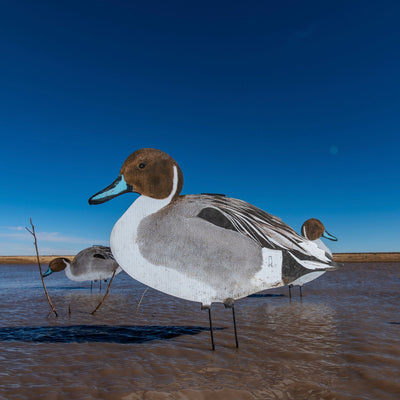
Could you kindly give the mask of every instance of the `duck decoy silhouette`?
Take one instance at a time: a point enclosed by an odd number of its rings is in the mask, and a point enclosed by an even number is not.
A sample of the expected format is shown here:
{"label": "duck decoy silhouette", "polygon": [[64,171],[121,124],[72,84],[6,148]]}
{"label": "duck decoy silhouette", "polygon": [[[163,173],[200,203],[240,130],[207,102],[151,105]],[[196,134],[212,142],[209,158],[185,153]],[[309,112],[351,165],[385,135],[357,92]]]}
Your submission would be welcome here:
{"label": "duck decoy silhouette", "polygon": [[100,281],[108,279],[112,277],[115,270],[115,275],[123,271],[114,258],[109,247],[101,246],[93,246],[80,251],[71,262],[71,259],[59,257],[52,260],[49,264],[48,269],[43,275],[44,277],[48,276],[54,272],[65,271],[65,275],[71,280],[80,282],[85,281]]}
{"label": "duck decoy silhouette", "polygon": [[90,198],[88,204],[101,204],[123,193],[136,192],[140,195],[116,223],[111,231],[110,246],[116,261],[132,277],[150,287],[180,298],[201,303],[203,308],[208,309],[212,347],[215,349],[210,308],[212,302],[220,302],[232,308],[236,340],[237,336],[233,301],[266,289],[287,285],[311,270],[323,270],[335,268],[337,263],[314,243],[302,237],[279,219],[244,201],[219,195],[180,195],[183,185],[183,174],[177,162],[167,154],[159,150],[146,148],[138,150],[131,154],[122,165],[118,178],[110,185]]}
{"label": "duck decoy silhouette", "polygon": [[[333,235],[327,232],[322,222],[318,219],[314,218],[310,218],[304,222],[301,228],[301,232],[302,236],[314,242],[320,249],[324,251],[332,258],[332,253],[330,249],[320,240],[321,236],[332,241],[337,241],[338,239]],[[314,271],[307,274],[303,275],[288,285],[289,291],[289,296],[291,299],[291,288],[294,286],[299,286],[300,296],[302,298],[302,286],[307,283],[319,277],[325,273],[325,271]]]}

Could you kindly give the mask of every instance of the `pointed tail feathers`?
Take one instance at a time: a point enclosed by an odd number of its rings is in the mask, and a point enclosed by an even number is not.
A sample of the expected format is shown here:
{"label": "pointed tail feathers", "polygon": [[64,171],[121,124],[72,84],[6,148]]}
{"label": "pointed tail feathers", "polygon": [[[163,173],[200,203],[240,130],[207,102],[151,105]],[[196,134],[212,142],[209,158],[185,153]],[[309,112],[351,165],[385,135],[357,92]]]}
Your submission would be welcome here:
{"label": "pointed tail feathers", "polygon": [[302,260],[297,257],[293,254],[289,253],[292,258],[299,264],[305,268],[311,270],[328,271],[332,271],[337,269],[341,267],[342,265],[337,263],[331,259],[329,263],[325,263],[313,260]]}

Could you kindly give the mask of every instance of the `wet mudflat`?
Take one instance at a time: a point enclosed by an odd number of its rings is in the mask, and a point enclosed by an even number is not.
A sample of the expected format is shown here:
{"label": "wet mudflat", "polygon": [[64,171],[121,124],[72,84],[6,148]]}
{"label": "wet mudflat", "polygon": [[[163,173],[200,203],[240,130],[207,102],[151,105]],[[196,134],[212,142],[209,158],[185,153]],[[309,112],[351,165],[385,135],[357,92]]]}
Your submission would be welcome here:
{"label": "wet mudflat", "polygon": [[94,317],[90,314],[105,293],[106,284],[99,293],[98,282],[90,292],[90,283],[73,283],[61,273],[51,275],[46,282],[52,300],[59,314],[58,319],[52,315],[44,295],[36,265],[0,265],[0,399],[178,399],[297,399],[399,399],[400,393],[400,263],[362,264],[346,264],[343,269],[326,274],[303,287],[303,298],[299,297],[298,288],[293,288],[291,301],[286,287],[235,302],[240,347],[236,350],[230,311],[220,304],[214,304],[212,311],[217,351],[211,352],[207,311],[201,311],[199,304],[180,300],[150,289],[146,293],[138,311],[137,307],[145,287],[122,272],[114,279],[109,297]]}

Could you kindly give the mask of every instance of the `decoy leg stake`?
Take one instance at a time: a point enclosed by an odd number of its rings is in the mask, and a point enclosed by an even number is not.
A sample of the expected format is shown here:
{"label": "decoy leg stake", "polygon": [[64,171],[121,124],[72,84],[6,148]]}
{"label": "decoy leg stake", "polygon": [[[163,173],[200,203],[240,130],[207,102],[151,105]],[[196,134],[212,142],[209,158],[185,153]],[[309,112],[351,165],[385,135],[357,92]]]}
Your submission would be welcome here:
{"label": "decoy leg stake", "polygon": [[211,306],[204,306],[202,305],[201,309],[204,310],[204,309],[208,309],[209,323],[210,329],[211,343],[212,347],[212,351],[216,350],[215,349],[215,345],[214,341],[213,330],[211,314]]}
{"label": "decoy leg stake", "polygon": [[232,308],[232,313],[234,329],[235,339],[236,346],[237,348],[239,347],[238,340],[236,323],[235,312],[234,303],[234,299],[230,298],[224,301],[225,308]]}
{"label": "decoy leg stake", "polygon": [[235,339],[236,347],[238,348],[239,346],[238,342],[237,329],[236,325],[235,310],[234,306],[232,306],[232,311],[233,319],[234,329]]}
{"label": "decoy leg stake", "polygon": [[208,308],[209,319],[210,329],[211,341],[212,345],[212,349],[214,352],[215,348],[214,339],[213,333],[213,330],[211,314],[211,308]]}

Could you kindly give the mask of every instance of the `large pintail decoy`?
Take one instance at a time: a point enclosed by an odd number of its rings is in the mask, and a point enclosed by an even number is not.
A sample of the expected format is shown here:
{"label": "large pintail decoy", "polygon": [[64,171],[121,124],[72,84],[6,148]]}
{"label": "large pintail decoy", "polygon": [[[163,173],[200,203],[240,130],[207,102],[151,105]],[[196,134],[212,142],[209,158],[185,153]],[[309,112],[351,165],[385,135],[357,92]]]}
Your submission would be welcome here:
{"label": "large pintail decoy", "polygon": [[76,255],[72,261],[70,259],[63,257],[59,257],[52,260],[49,264],[48,269],[43,275],[44,277],[48,276],[54,272],[65,271],[65,275],[71,280],[80,282],[85,281],[98,281],[106,280],[112,277],[115,270],[115,275],[123,271],[114,258],[109,247],[101,246],[92,246],[81,251]]}
{"label": "large pintail decoy", "polygon": [[[318,219],[314,218],[310,218],[304,222],[301,228],[301,232],[302,236],[314,242],[319,248],[327,253],[332,259],[332,253],[330,249],[319,239],[322,237],[334,241],[338,240],[335,236],[326,231],[325,227],[322,222]],[[325,271],[314,271],[307,274],[303,275],[294,281],[289,284],[289,295],[291,298],[291,288],[294,286],[299,286],[300,295],[302,298],[302,286],[307,283],[319,277],[325,273]]]}
{"label": "large pintail decoy", "polygon": [[220,302],[232,308],[235,328],[234,301],[265,289],[287,285],[311,270],[321,271],[337,267],[332,257],[311,241],[302,237],[279,219],[244,201],[219,195],[180,195],[183,184],[183,174],[177,162],[171,157],[160,150],[145,148],[133,152],[123,164],[118,177],[113,183],[89,199],[89,204],[101,204],[123,193],[134,192],[140,195],[116,223],[111,233],[110,244],[113,255],[120,266],[135,279],[148,286],[173,296],[201,303],[203,308],[208,308],[212,346],[214,350],[214,342],[210,307],[213,302]]}

